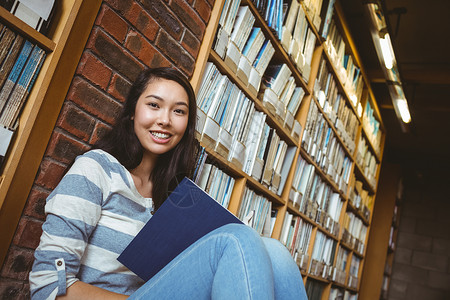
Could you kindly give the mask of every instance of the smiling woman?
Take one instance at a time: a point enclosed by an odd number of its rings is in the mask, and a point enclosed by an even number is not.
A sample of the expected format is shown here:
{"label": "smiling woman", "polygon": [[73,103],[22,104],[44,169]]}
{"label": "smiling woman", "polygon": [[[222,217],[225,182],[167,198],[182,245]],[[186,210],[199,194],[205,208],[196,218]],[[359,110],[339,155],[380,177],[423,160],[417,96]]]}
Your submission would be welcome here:
{"label": "smiling woman", "polygon": [[187,92],[179,84],[173,81],[162,79],[158,79],[150,82],[144,92],[138,100],[133,119],[135,132],[144,150],[144,155],[145,159],[156,160],[158,155],[162,154],[174,148],[182,138],[187,127],[189,115],[188,109],[189,107]]}
{"label": "smiling woman", "polygon": [[170,67],[144,70],[132,87],[121,116],[110,132],[96,147],[77,158],[71,168],[48,198],[46,205],[47,218],[44,224],[40,244],[35,253],[35,260],[30,277],[32,299],[125,299],[129,295],[136,299],[307,299],[298,267],[285,247],[274,239],[261,238],[251,227],[236,224],[222,226],[200,239],[179,255],[168,265],[146,283],[117,261],[119,255],[137,234],[181,178],[191,175],[196,144],[194,136],[196,115],[196,101],[191,85],[181,73]]}

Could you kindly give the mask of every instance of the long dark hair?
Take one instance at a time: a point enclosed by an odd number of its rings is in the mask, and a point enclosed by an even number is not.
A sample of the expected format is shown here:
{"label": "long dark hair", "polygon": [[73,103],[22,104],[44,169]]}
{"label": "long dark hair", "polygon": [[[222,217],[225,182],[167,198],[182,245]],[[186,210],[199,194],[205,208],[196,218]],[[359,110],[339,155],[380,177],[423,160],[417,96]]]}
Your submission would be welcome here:
{"label": "long dark hair", "polygon": [[189,100],[189,114],[187,127],[183,137],[177,145],[171,150],[159,156],[155,166],[150,176],[153,185],[152,192],[152,197],[156,210],[161,205],[182,178],[191,176],[194,168],[194,158],[196,149],[198,143],[195,138],[196,108],[195,94],[190,83],[184,75],[177,70],[172,68],[153,68],[142,71],[132,86],[127,97],[120,117],[110,131],[94,147],[104,150],[112,155],[124,166],[129,170],[136,168],[141,162],[143,155],[143,148],[136,135],[134,129],[134,122],[131,120],[135,113],[136,103],[149,84],[155,80],[159,79],[163,79],[175,81],[183,87],[187,93]]}

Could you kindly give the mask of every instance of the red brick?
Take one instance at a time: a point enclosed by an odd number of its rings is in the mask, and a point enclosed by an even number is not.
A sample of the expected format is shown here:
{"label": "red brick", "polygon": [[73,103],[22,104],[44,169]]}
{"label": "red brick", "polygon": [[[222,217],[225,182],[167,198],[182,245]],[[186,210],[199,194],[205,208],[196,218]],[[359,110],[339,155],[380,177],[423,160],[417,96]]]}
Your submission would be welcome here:
{"label": "red brick", "polygon": [[128,24],[115,12],[109,7],[105,5],[103,5],[101,10],[97,18],[96,23],[98,25],[105,29],[105,31],[110,34],[120,42],[123,42],[128,30]]}
{"label": "red brick", "polygon": [[121,110],[121,104],[118,102],[112,99],[109,95],[104,93],[84,80],[76,76],[73,81],[67,97],[67,99],[72,101],[91,114],[110,124],[112,124],[115,119],[119,114]]}
{"label": "red brick", "polygon": [[[11,247],[9,250],[1,273],[2,277],[19,280],[27,280],[30,269],[31,271],[32,264],[34,259],[32,250],[15,247]],[[10,299],[16,299],[15,297]]]}
{"label": "red brick", "polygon": [[88,79],[88,80],[97,85],[103,89],[107,89],[106,88],[111,78],[112,74],[112,70],[95,57],[89,52],[84,52],[77,69],[77,74],[82,75]]}
{"label": "red brick", "polygon": [[115,71],[133,81],[137,78],[138,74],[144,69],[144,65],[141,63],[134,57],[120,44],[119,44],[101,30],[97,28],[93,30],[93,31],[87,45],[87,48],[92,50],[100,60],[106,63]]}
{"label": "red brick", "polygon": [[186,30],[182,40],[181,43],[181,44],[194,58],[197,57],[200,47],[200,43],[196,37],[188,30]]}
{"label": "red brick", "polygon": [[46,153],[46,155],[51,157],[56,160],[66,164],[72,163],[77,156],[83,153],[89,149],[89,147],[83,143],[73,138],[58,131],[54,131],[50,140]]}
{"label": "red brick", "polygon": [[56,162],[47,158],[45,158],[41,163],[38,175],[36,179],[35,184],[48,189],[54,189],[57,185],[63,176],[67,168],[67,166]]}
{"label": "red brick", "polygon": [[33,187],[28,198],[26,205],[24,209],[24,215],[26,216],[33,217],[40,220],[45,220],[45,214],[44,207],[45,209],[46,198],[49,196],[50,192],[42,189],[35,186],[36,187]]}
{"label": "red brick", "polygon": [[195,63],[194,59],[171,37],[164,31],[162,30],[158,36],[156,43],[159,49],[173,61],[176,66],[186,73],[189,78],[192,75]]}
{"label": "red brick", "polygon": [[1,278],[0,281],[0,295],[3,297],[0,299],[5,299],[5,300],[9,299],[20,300],[29,300],[30,298],[29,288],[29,284],[25,283],[22,281]]}
{"label": "red brick", "polygon": [[131,83],[129,82],[124,78],[118,74],[117,73],[113,75],[111,82],[108,88],[107,92],[116,99],[123,103],[125,100],[128,94],[131,87]]}
{"label": "red brick", "polygon": [[98,142],[98,140],[102,138],[102,137],[112,128],[107,125],[103,123],[99,122],[96,125],[95,129],[90,141],[90,144],[94,144],[93,145]]}
{"label": "red brick", "polygon": [[130,50],[133,54],[146,64],[149,60],[150,62],[152,57],[156,51],[150,43],[138,33],[134,31],[131,31],[127,36],[125,44],[125,47]]}
{"label": "red brick", "polygon": [[208,22],[210,18],[212,7],[206,0],[196,0],[194,6],[194,8],[200,16],[202,18],[203,22],[208,23]]}
{"label": "red brick", "polygon": [[173,0],[170,5],[174,12],[182,21],[193,33],[200,41],[203,37],[206,26],[204,22],[193,8],[187,3],[183,0]]}
{"label": "red brick", "polygon": [[14,245],[25,248],[35,249],[39,245],[40,237],[42,233],[42,227],[43,221],[37,220],[30,218],[24,217],[20,219],[13,241]]}
{"label": "red brick", "polygon": [[145,36],[148,40],[153,41],[155,39],[160,27],[154,19],[138,4],[134,3],[132,8],[129,12],[125,17],[132,23],[135,28]]}
{"label": "red brick", "polygon": [[137,3],[133,1],[129,10],[123,16],[124,18],[130,22],[134,26],[136,23],[141,11],[142,11],[142,7]]}
{"label": "red brick", "polygon": [[150,15],[155,19],[159,26],[168,32],[171,36],[177,40],[180,40],[184,29],[184,27],[177,16],[160,0],[142,0],[141,2],[143,6]]}
{"label": "red brick", "polygon": [[95,119],[90,115],[86,113],[78,107],[74,105],[69,102],[66,102],[61,112],[56,125],[65,130],[79,138],[87,142],[91,135],[95,125]]}
{"label": "red brick", "polygon": [[102,2],[109,4],[113,9],[118,11],[121,15],[125,15],[131,9],[132,5],[135,2],[132,0],[105,0]]}

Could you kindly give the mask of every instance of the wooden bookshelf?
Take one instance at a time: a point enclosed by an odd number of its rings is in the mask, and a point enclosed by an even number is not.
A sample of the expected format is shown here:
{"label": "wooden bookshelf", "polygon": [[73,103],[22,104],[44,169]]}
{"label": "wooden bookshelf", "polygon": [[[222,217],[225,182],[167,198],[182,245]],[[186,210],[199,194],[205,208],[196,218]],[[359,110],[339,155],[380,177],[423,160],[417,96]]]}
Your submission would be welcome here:
{"label": "wooden bookshelf", "polygon": [[[388,163],[382,165],[382,174],[379,191],[377,194],[374,209],[374,219],[372,223],[372,227],[368,242],[366,256],[367,262],[362,275],[362,284],[360,288],[360,294],[362,299],[383,299],[382,290],[384,276],[386,276],[388,281],[390,280],[390,273],[389,269],[392,267],[394,252],[389,240],[391,227],[398,225],[398,215],[396,221],[394,218],[394,209],[399,199],[397,198],[401,171],[400,166]],[[396,237],[394,234],[394,241]]]}
{"label": "wooden bookshelf", "polygon": [[[338,236],[334,236],[328,230],[301,211],[289,199],[289,191],[292,184],[295,171],[295,167],[291,167],[281,197],[276,195],[256,180],[216,153],[211,149],[207,149],[209,156],[220,164],[223,170],[235,178],[236,184],[233,191],[229,209],[235,214],[238,210],[243,194],[244,187],[248,186],[265,195],[279,209],[272,237],[279,239],[282,231],[283,221],[286,212],[300,217],[307,223],[313,226],[307,253],[309,266],[314,246],[313,243],[318,232],[335,241],[336,253],[340,245],[349,252],[347,260],[346,277],[345,283],[339,283],[328,278],[311,274],[306,270],[301,270],[305,285],[311,282],[317,282],[323,289],[319,299],[329,299],[330,289],[337,288],[353,295],[358,294],[369,283],[363,282],[366,262],[369,258],[368,247],[369,234],[372,226],[373,206],[367,219],[363,214],[361,210],[349,201],[350,185],[345,185],[343,191],[318,165],[302,146],[302,136],[308,116],[309,107],[312,103],[316,104],[328,125],[351,162],[351,176],[362,182],[364,190],[368,191],[369,196],[374,198],[377,192],[377,183],[380,173],[385,137],[385,129],[365,71],[345,20],[339,0],[335,4],[334,18],[345,38],[346,52],[352,54],[355,64],[360,68],[363,79],[364,89],[359,102],[362,107],[369,101],[373,108],[382,133],[381,142],[378,150],[370,141],[362,123],[362,117],[358,112],[358,108],[352,105],[349,94],[344,83],[339,80],[338,70],[333,64],[325,45],[325,40],[320,36],[319,29],[313,25],[314,16],[310,15],[304,2],[300,2],[300,8],[306,10],[307,19],[317,39],[311,65],[309,80],[305,81],[300,70],[296,67],[295,63],[264,19],[251,0],[241,1],[241,6],[248,6],[255,17],[255,22],[254,26],[261,27],[266,37],[273,44],[276,53],[271,60],[278,63],[285,63],[291,70],[296,82],[300,84],[305,90],[305,95],[299,110],[295,117],[302,127],[302,131],[299,140],[293,139],[290,133],[264,105],[261,100],[253,95],[213,49],[216,34],[224,0],[220,0],[215,2],[203,42],[201,46],[195,69],[191,81],[195,90],[199,91],[204,70],[207,62],[213,62],[222,74],[226,74],[255,104],[257,110],[266,113],[268,124],[279,132],[282,139],[288,143],[297,146],[297,152],[291,165],[295,166],[299,156],[309,163],[314,165],[315,170],[334,192],[339,194],[343,202],[339,220],[340,226]],[[338,87],[351,110],[358,118],[358,128],[355,140],[356,146],[353,152],[346,146],[332,121],[327,117],[314,94],[314,84],[318,74],[319,64],[322,57],[326,59],[331,71],[338,82]],[[367,232],[362,253],[356,251],[355,245],[348,244],[342,239],[344,215],[351,211],[367,228]],[[363,168],[356,163],[358,143],[359,139],[365,139],[369,150],[375,157],[377,164],[377,168],[375,172],[375,184],[368,179]],[[348,286],[350,265],[352,256],[360,260],[357,276],[358,281],[355,287]],[[334,259],[333,266],[337,263]]]}
{"label": "wooden bookshelf", "polygon": [[1,7],[0,8],[0,20],[4,24],[45,49],[47,56],[39,75],[24,107],[19,120],[19,124],[7,154],[1,170],[0,191],[0,227],[2,231],[0,238],[0,263],[2,265],[26,201],[54,127],[80,57],[101,4],[101,0],[60,0],[57,4],[50,30],[46,37],[38,32]]}

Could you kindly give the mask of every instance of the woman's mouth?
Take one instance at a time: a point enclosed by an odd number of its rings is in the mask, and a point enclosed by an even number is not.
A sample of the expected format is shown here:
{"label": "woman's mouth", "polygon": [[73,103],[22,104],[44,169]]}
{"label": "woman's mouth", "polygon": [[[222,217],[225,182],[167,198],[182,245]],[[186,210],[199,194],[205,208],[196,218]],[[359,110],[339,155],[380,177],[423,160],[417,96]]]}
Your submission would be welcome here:
{"label": "woman's mouth", "polygon": [[157,142],[167,142],[171,136],[170,134],[166,133],[151,131],[150,133],[152,138]]}

